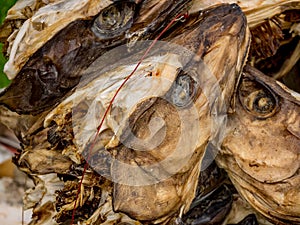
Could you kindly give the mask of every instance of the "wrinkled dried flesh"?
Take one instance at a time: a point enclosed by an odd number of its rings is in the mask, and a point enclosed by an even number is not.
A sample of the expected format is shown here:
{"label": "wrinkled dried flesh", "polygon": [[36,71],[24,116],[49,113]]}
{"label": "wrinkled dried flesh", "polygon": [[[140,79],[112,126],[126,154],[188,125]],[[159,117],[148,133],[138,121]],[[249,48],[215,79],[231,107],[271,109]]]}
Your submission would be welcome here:
{"label": "wrinkled dried flesh", "polygon": [[[197,149],[193,149],[193,155],[178,141],[171,141],[176,137],[184,135],[180,133],[183,129],[180,125],[180,118],[176,114],[174,108],[165,102],[159,100],[139,118],[134,125],[133,133],[138,137],[143,139],[149,135],[145,126],[145,121],[149,121],[153,118],[158,117],[163,119],[165,124],[166,135],[161,143],[154,149],[150,151],[141,151],[137,148],[128,148],[126,142],[131,140],[126,140],[123,146],[117,148],[117,160],[129,164],[133,167],[137,167],[136,171],[141,175],[124,173],[121,169],[117,167],[112,172],[115,178],[122,179],[128,176],[132,177],[135,176],[137,180],[142,183],[146,181],[157,177],[157,183],[149,185],[139,186],[132,186],[114,183],[114,209],[125,213],[139,220],[153,221],[159,219],[164,220],[178,212],[179,208],[189,203],[194,197],[193,193],[195,192],[197,178],[199,174],[198,167],[201,157],[203,153],[204,147],[198,144]],[[207,135],[207,131],[203,130],[200,138],[205,140],[203,144],[206,144]],[[146,166],[154,167],[151,171],[143,171]],[[154,140],[158,138],[161,134],[158,132],[154,134]],[[177,169],[181,162],[189,163],[180,166],[180,170]],[[202,123],[210,122],[201,117]],[[161,181],[162,176],[169,177]],[[175,150],[180,146],[180,151]]]}
{"label": "wrinkled dried flesh", "polygon": [[300,154],[300,131],[299,127],[300,115],[299,97],[294,93],[270,78],[262,74],[258,71],[250,67],[247,67],[238,90],[239,96],[239,101],[236,106],[236,112],[229,117],[229,121],[228,134],[223,143],[221,151],[217,161],[221,167],[225,168],[235,186],[241,195],[257,210],[272,221],[282,224],[286,222],[296,224],[300,223],[300,196],[299,194],[300,182],[299,170],[300,166],[299,160]]}

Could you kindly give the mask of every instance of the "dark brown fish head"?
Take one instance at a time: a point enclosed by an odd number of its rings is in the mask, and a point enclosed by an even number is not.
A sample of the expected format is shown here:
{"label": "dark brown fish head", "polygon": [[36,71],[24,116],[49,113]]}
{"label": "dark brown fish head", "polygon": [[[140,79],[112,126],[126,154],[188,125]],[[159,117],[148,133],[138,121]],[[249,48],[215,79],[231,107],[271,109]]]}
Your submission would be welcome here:
{"label": "dark brown fish head", "polygon": [[[175,15],[187,10],[190,1],[159,1],[155,0],[135,1],[102,1],[90,0],[80,1],[75,0],[71,1],[56,2],[38,6],[35,13],[22,24],[16,32],[8,29],[14,21],[10,15],[2,28],[2,35],[10,41],[8,51],[10,58],[5,67],[5,72],[13,80],[10,86],[1,94],[0,103],[20,114],[37,114],[46,110],[62,100],[63,96],[76,86],[80,80],[82,71],[88,67],[92,62],[108,50],[121,44],[127,43],[132,47],[137,40],[154,38],[158,33]],[[25,12],[30,6],[26,7],[19,3],[9,12],[18,14],[15,10]]]}

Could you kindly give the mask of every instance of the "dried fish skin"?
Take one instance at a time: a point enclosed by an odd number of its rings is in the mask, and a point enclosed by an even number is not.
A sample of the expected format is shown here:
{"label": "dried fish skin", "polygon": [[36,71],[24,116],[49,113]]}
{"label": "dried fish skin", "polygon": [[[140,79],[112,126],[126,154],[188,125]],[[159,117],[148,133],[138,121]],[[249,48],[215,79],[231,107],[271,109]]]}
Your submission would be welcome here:
{"label": "dried fish skin", "polygon": [[[229,116],[228,127],[229,132],[222,144],[221,154],[217,158],[218,164],[226,170],[235,186],[241,195],[260,213],[275,223],[284,224],[288,223],[299,224],[300,220],[299,216],[300,204],[299,188],[300,186],[299,165],[300,147],[299,130],[300,112],[299,95],[278,82],[264,75],[256,69],[246,66],[244,73],[238,92],[240,92],[239,101],[236,107],[236,113]],[[245,85],[249,88],[247,94],[243,88]]]}

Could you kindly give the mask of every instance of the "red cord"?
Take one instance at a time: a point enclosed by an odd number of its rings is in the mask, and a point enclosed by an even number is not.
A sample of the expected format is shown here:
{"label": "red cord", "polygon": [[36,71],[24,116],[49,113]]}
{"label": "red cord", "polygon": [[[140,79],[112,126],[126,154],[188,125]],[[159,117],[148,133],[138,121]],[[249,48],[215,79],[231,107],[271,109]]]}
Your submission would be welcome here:
{"label": "red cord", "polygon": [[91,154],[96,142],[96,139],[100,132],[100,130],[109,111],[110,110],[115,99],[122,88],[126,83],[133,75],[136,71],[142,62],[156,43],[161,36],[172,26],[174,22],[179,21],[179,20],[188,18],[188,13],[184,13],[186,14],[180,14],[175,17],[161,32],[153,41],[151,44],[147,49],[137,64],[132,72],[126,78],[117,90],[116,92],[110,101],[108,106],[104,114],[98,127],[97,126],[97,131],[91,146],[89,150],[88,154],[81,179],[79,185],[75,200],[74,207],[72,214],[72,218],[71,223],[70,225],[73,225],[74,223],[76,210],[77,202],[81,188],[81,186],[83,181],[84,175],[89,165],[88,162],[90,160]]}

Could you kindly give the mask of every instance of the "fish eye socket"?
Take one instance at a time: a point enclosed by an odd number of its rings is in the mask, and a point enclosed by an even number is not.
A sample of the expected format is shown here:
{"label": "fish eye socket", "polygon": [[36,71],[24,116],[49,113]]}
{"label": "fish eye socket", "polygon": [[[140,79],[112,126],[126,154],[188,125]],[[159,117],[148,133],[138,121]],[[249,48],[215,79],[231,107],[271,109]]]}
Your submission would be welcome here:
{"label": "fish eye socket", "polygon": [[177,76],[176,80],[173,85],[171,89],[170,98],[173,104],[178,107],[185,107],[189,105],[193,100],[196,94],[197,90],[197,82],[189,75],[185,73],[186,74],[181,74]]}
{"label": "fish eye socket", "polygon": [[116,37],[122,34],[132,26],[133,20],[135,12],[136,4],[132,2],[124,1],[119,1],[103,9],[100,13],[95,19],[91,29],[97,37],[103,39],[107,39]]}
{"label": "fish eye socket", "polygon": [[242,82],[239,89],[239,99],[241,103],[245,110],[256,117],[260,119],[264,119],[268,118],[272,116],[277,112],[278,106],[278,99],[277,95],[273,93],[270,89],[263,85],[257,82],[247,79],[246,79],[242,81]]}

